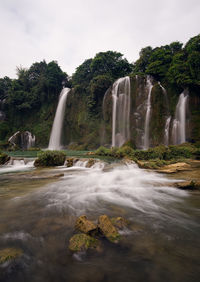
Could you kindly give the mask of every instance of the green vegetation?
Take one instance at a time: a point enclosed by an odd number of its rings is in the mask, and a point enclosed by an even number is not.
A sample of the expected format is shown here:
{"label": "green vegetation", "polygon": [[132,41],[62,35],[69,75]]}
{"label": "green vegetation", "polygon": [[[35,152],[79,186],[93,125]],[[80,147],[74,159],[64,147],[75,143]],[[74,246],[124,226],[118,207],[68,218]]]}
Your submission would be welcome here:
{"label": "green vegetation", "polygon": [[46,150],[48,151],[43,151],[38,153],[38,158],[36,160],[35,159],[34,166],[38,167],[55,166],[59,166],[64,165],[65,159],[66,158],[66,154],[62,151],[52,151]]}
{"label": "green vegetation", "polygon": [[101,146],[95,152],[96,155],[105,156],[109,156],[117,158],[120,158],[127,157],[133,160],[156,160],[157,164],[155,165],[161,166],[167,163],[164,161],[177,160],[186,158],[190,158],[199,159],[200,153],[200,149],[189,143],[183,143],[185,144],[177,145],[165,146],[163,145],[148,149],[149,150],[135,150],[128,146],[124,146],[120,148],[113,148],[109,149]]}
{"label": "green vegetation", "polygon": [[0,151],[0,165],[2,165],[6,163],[8,160],[9,162],[10,157],[5,153]]}
{"label": "green vegetation", "polygon": [[140,53],[140,57],[135,63],[132,71],[136,74],[141,74],[152,75],[156,79],[163,82],[171,84],[175,87],[180,87],[184,88],[187,87],[192,88],[195,86],[200,87],[200,34],[188,40],[185,46],[179,42],[172,42],[171,44],[159,47],[154,48],[154,49],[150,46],[142,49]]}

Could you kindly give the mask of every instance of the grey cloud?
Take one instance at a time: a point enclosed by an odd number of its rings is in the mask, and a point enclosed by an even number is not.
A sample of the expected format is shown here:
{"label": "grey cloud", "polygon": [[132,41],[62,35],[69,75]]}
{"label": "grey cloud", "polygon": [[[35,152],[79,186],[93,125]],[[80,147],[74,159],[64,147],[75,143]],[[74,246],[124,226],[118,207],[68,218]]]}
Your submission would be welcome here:
{"label": "grey cloud", "polygon": [[70,74],[86,59],[92,57],[99,51],[114,50],[121,52],[131,62],[137,59],[140,49],[146,46],[150,45],[154,47],[166,44],[176,40],[185,42],[191,37],[199,34],[199,25],[200,3],[198,0],[170,0],[166,1],[156,0],[126,0],[122,1],[116,0],[76,0],[72,1],[64,0],[37,0],[33,1],[27,0],[5,0],[1,2],[0,17],[1,48],[0,57],[0,77],[7,75],[14,78],[16,66],[30,67],[33,62],[45,59],[48,61],[57,60],[62,69]]}

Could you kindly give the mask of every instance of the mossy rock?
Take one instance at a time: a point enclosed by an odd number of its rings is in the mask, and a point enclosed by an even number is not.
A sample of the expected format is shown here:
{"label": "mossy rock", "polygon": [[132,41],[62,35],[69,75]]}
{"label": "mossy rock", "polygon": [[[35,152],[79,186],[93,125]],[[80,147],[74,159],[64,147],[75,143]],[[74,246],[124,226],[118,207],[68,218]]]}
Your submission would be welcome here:
{"label": "mossy rock", "polygon": [[84,234],[77,234],[72,237],[71,238],[69,242],[69,249],[74,252],[85,251],[89,249],[94,249],[99,250],[100,248],[100,241],[88,235]]}
{"label": "mossy rock", "polygon": [[2,264],[6,262],[11,261],[20,257],[23,253],[21,249],[13,248],[7,248],[0,250],[0,264]]}
{"label": "mossy rock", "polygon": [[187,190],[196,190],[200,189],[200,181],[196,181],[192,180],[193,181],[187,181],[176,183],[175,184],[176,187],[180,189]]}
{"label": "mossy rock", "polygon": [[120,230],[128,227],[129,225],[129,221],[125,219],[122,217],[113,217],[115,218],[111,218],[111,221],[114,226],[115,227]]}
{"label": "mossy rock", "polygon": [[96,226],[93,222],[89,221],[85,215],[83,215],[79,217],[76,221],[75,227],[76,229],[77,230],[84,233],[88,234],[96,230],[97,230],[97,224]]}
{"label": "mossy rock", "polygon": [[66,156],[66,154],[64,152],[60,151],[55,151],[57,150],[52,151],[46,150],[48,151],[43,151],[38,153],[38,158],[35,160],[34,165],[36,167],[41,167],[56,166],[60,166],[64,165],[65,160]]}
{"label": "mossy rock", "polygon": [[119,240],[120,239],[120,235],[115,227],[112,223],[108,216],[106,215],[101,215],[103,216],[99,216],[98,222],[98,226],[101,232],[109,241],[113,243],[117,243]]}
{"label": "mossy rock", "polygon": [[10,158],[6,153],[0,152],[0,165],[2,165],[9,161],[10,159]]}

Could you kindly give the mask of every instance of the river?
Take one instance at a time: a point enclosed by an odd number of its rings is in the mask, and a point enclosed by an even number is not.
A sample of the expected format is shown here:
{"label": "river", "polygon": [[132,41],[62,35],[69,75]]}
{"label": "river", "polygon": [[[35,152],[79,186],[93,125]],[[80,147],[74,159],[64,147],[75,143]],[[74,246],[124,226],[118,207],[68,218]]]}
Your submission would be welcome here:
{"label": "river", "polygon": [[[67,281],[71,282],[88,281],[163,281],[199,281],[199,266],[200,257],[198,248],[200,244],[199,200],[200,192],[187,192],[173,187],[173,182],[177,181],[164,175],[138,168],[136,164],[122,162],[107,164],[98,161],[92,168],[86,168],[83,160],[72,168],[62,167],[47,169],[35,169],[32,162],[24,163],[18,161],[10,166],[0,167],[0,249],[8,247],[16,247],[23,250],[23,255],[13,263],[7,264],[0,267],[0,281],[6,282],[15,281],[44,282]],[[69,239],[74,233],[74,225],[77,217],[84,214],[95,223],[100,215],[106,214],[111,217],[122,216],[130,221],[130,228],[122,233],[122,239],[117,245],[103,240],[103,250],[99,252],[90,251],[86,253],[72,254],[68,248]]]}

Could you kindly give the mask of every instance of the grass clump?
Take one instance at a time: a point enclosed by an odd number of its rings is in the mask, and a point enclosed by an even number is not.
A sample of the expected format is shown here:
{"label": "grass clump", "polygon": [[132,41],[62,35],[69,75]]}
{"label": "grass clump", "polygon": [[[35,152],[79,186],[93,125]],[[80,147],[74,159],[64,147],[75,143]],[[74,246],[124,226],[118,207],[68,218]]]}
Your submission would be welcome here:
{"label": "grass clump", "polygon": [[57,150],[52,151],[48,150],[47,151],[43,151],[38,153],[38,158],[35,160],[34,165],[34,166],[38,167],[55,166],[59,166],[64,165],[65,160],[66,156],[65,152],[61,151],[55,151]]}

